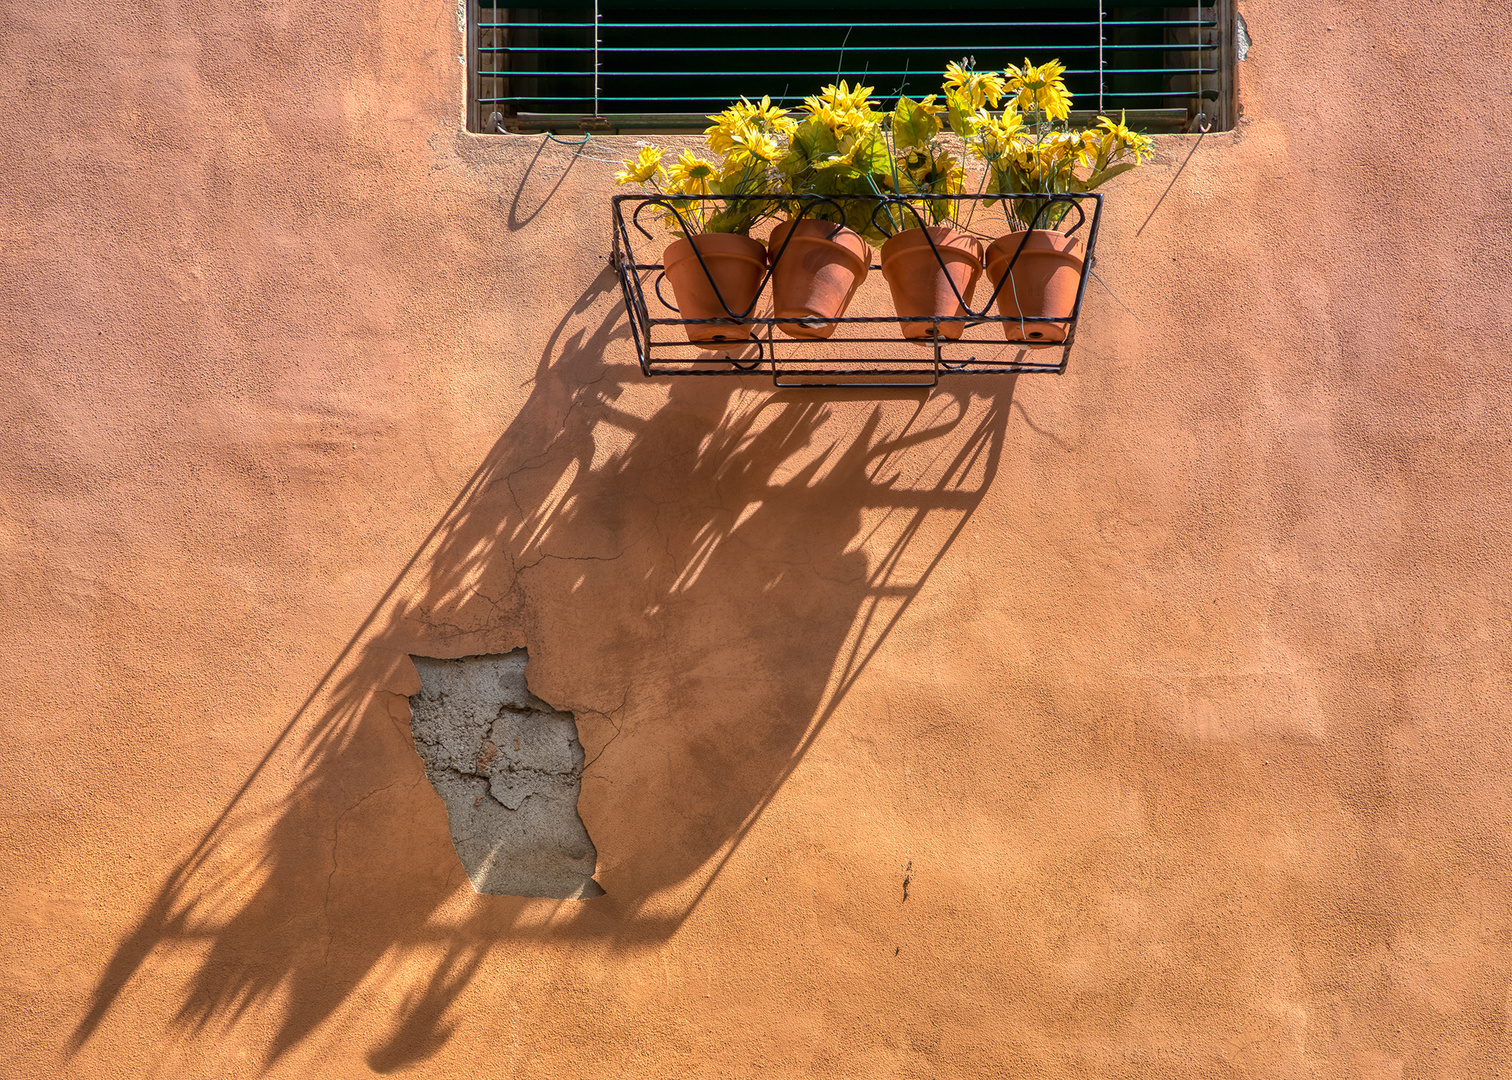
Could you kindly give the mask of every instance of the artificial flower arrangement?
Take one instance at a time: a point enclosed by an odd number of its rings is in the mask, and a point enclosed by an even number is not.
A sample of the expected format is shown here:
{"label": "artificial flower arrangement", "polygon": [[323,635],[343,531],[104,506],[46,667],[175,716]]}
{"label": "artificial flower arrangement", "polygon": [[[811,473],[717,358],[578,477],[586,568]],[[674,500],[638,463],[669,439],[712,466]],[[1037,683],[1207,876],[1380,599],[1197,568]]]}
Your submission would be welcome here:
{"label": "artificial flower arrangement", "polygon": [[[1009,64],[1002,74],[977,72],[970,64],[950,64],[945,74],[946,95],[971,155],[985,164],[985,193],[1017,196],[1083,194],[1150,159],[1153,144],[1147,136],[1131,131],[1124,121],[1099,116],[1097,125],[1080,129],[1068,123],[1073,97],[1064,84],[1064,66],[1054,59],[1037,67],[1026,61],[1022,68]],[[1014,231],[988,244],[983,261],[1002,316],[1017,320],[1017,333],[1005,322],[1007,338],[1035,347],[1047,347],[1065,340],[1069,321],[1038,321],[1071,316],[1080,287],[1086,252],[1084,239],[1057,230],[1078,202],[1063,198],[1018,198],[1001,200]]]}
{"label": "artificial flower arrangement", "polygon": [[[986,164],[986,192],[993,194],[1086,193],[1151,157],[1151,139],[1101,115],[1096,126],[1077,130],[1068,123],[1073,98],[1063,82],[1064,66],[1053,60],[1036,67],[1026,61],[1023,69],[1009,64],[1002,75],[976,72],[968,65],[949,64],[944,79],[953,125],[966,142],[970,153]],[[1009,212],[1027,227],[1057,225],[1071,209],[1072,202],[1028,199],[1008,202]]]}
{"label": "artificial flower arrangement", "polygon": [[690,341],[714,350],[729,350],[751,338],[750,317],[767,274],[768,248],[748,235],[753,224],[780,211],[781,201],[762,197],[781,194],[773,164],[780,152],[779,145],[796,126],[787,113],[764,98],[758,106],[744,99],[712,118],[716,123],[706,131],[706,144],[720,159],[712,160],[686,148],[670,166],[663,165],[665,151],[652,145],[643,148],[634,162],[625,161],[615,179],[618,184],[639,183],[645,191],[663,197],[665,226],[679,237],[663,253],[664,272],[671,285],[680,315],[692,321],[684,328]]}
{"label": "artificial flower arrangement", "polygon": [[[1073,128],[1068,121],[1072,99],[1058,61],[979,73],[969,60],[946,67],[941,92],[916,100],[901,94],[890,111],[880,111],[871,88],[842,81],[805,100],[796,116],[770,102],[742,99],[714,117],[704,136],[711,157],[685,150],[669,166],[661,149],[648,146],[614,178],[664,198],[666,225],[679,236],[664,256],[665,269],[692,341],[716,349],[734,347],[750,338],[750,318],[771,259],[776,325],[792,337],[827,338],[870,269],[873,243],[881,246],[881,264],[907,339],[959,338],[984,261],[1003,316],[1018,316],[1021,343],[1043,346],[1064,339],[1065,324],[1044,319],[1069,316],[1081,275],[1082,240],[1056,232],[1076,201],[1022,196],[1082,194],[1149,159],[1151,140],[1104,116],[1093,127]],[[984,192],[1021,197],[1001,200],[1015,232],[986,246],[957,220],[966,174],[961,160],[949,151],[947,131],[984,165]],[[780,219],[767,247],[748,236],[753,225],[766,218]]]}

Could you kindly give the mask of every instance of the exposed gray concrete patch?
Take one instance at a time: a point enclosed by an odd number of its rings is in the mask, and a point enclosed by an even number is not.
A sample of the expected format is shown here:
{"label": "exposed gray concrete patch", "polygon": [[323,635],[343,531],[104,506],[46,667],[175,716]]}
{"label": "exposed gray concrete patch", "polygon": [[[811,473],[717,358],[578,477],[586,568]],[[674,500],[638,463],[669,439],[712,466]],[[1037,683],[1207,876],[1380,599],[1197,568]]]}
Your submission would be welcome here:
{"label": "exposed gray concrete patch", "polygon": [[1236,52],[1237,60],[1241,61],[1245,60],[1252,45],[1252,40],[1248,32],[1246,23],[1242,15],[1236,12]]}
{"label": "exposed gray concrete patch", "polygon": [[584,757],[573,714],[555,709],[529,692],[525,682],[526,649],[503,654],[448,660],[412,657],[421,679],[421,692],[410,698],[412,733],[427,776],[446,805],[451,837],[474,888],[480,893],[582,899],[604,895],[594,878],[597,852],[576,809]]}

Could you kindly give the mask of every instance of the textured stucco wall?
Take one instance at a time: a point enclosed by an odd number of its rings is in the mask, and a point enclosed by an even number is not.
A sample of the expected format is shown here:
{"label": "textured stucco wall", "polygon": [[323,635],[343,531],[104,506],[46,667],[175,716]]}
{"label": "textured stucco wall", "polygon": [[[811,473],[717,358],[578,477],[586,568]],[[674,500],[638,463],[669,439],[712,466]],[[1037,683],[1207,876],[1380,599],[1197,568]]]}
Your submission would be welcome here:
{"label": "textured stucco wall", "polygon": [[[1192,142],[1162,138],[1159,161],[1110,190],[1096,286],[1069,373],[911,393],[775,393],[758,382],[644,382],[632,366],[606,261],[608,164],[629,141],[566,147],[462,134],[461,38],[451,2],[45,5],[4,6],[0,178],[0,651],[10,683],[0,766],[0,1074],[9,1077],[579,1077],[1487,1077],[1512,1060],[1512,783],[1509,779],[1509,263],[1509,19],[1501,4],[1358,2],[1316,9],[1244,0],[1253,48],[1240,70],[1244,123],[1208,137],[1143,235],[1133,236]],[[468,884],[409,736],[410,656],[501,654],[528,646],[530,689],[576,718],[586,757],[580,804],[607,896],[586,902],[478,896]],[[1383,147],[1420,122],[1434,131],[1390,157]]]}

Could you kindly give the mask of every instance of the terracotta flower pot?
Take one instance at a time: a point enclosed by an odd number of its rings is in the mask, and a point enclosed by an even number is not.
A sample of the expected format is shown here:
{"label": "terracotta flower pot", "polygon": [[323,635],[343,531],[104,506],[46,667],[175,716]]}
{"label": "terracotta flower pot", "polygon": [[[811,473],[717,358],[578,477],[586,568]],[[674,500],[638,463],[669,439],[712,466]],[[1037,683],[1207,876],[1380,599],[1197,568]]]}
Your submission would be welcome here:
{"label": "terracotta flower pot", "polygon": [[773,296],[775,317],[804,319],[803,323],[777,324],[780,331],[794,338],[823,340],[832,336],[836,324],[826,321],[843,315],[861,282],[868,276],[873,251],[857,232],[831,222],[807,219],[799,221],[783,221],[773,232],[768,246],[773,263]]}
{"label": "terracotta flower pot", "polygon": [[752,325],[737,321],[752,311],[766,270],[767,252],[761,243],[746,236],[730,233],[703,233],[689,240],[680,239],[667,246],[663,259],[665,275],[671,286],[680,319],[724,319],[725,323],[687,325],[685,329],[689,341],[715,351],[724,351],[751,339]]}
{"label": "terracotta flower pot", "polygon": [[[1084,245],[1081,239],[1052,231],[1035,229],[1029,232],[1008,279],[1008,266],[1027,233],[1020,231],[1003,236],[987,247],[985,268],[994,287],[1002,280],[997,300],[998,313],[1011,320],[1025,315],[1069,319],[1074,309],[1084,261]],[[1069,330],[1069,322],[1024,322],[1008,321],[1003,326],[1006,340],[1036,348],[1047,348],[1063,342]]]}
{"label": "terracotta flower pot", "polygon": [[[881,268],[890,288],[897,314],[905,320],[931,316],[963,316],[966,312],[956,293],[969,305],[982,269],[982,244],[969,234],[952,226],[933,226],[900,231],[884,243],[881,249]],[[901,332],[906,339],[924,342],[932,341],[936,324],[926,321],[904,321]],[[938,323],[940,337],[950,340],[960,339],[964,323]]]}

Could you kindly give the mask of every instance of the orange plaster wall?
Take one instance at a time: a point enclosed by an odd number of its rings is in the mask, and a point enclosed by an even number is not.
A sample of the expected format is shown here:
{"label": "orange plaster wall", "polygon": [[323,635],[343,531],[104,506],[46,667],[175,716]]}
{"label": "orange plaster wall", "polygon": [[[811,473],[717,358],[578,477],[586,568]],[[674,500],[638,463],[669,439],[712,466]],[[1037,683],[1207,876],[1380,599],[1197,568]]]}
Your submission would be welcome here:
{"label": "orange plaster wall", "polygon": [[[1081,337],[1066,375],[946,384],[934,393],[776,393],[759,381],[644,381],[634,367],[606,258],[610,165],[634,140],[594,140],[585,156],[539,141],[465,135],[455,10],[434,2],[185,4],[5,5],[0,182],[0,648],[10,683],[0,766],[0,1075],[23,1078],[448,1077],[1492,1077],[1512,1063],[1512,784],[1508,778],[1509,481],[1508,20],[1496,4],[1243,4],[1256,47],[1239,69],[1245,122],[1206,139],[1143,234],[1134,236],[1194,140],[1161,138],[1157,163],[1114,185]],[[407,735],[408,654],[457,656],[522,647],[535,693],[576,713],[589,759],[580,805],[609,895],[587,903],[474,895]],[[1389,155],[1405,125],[1424,122],[1437,134]]]}

